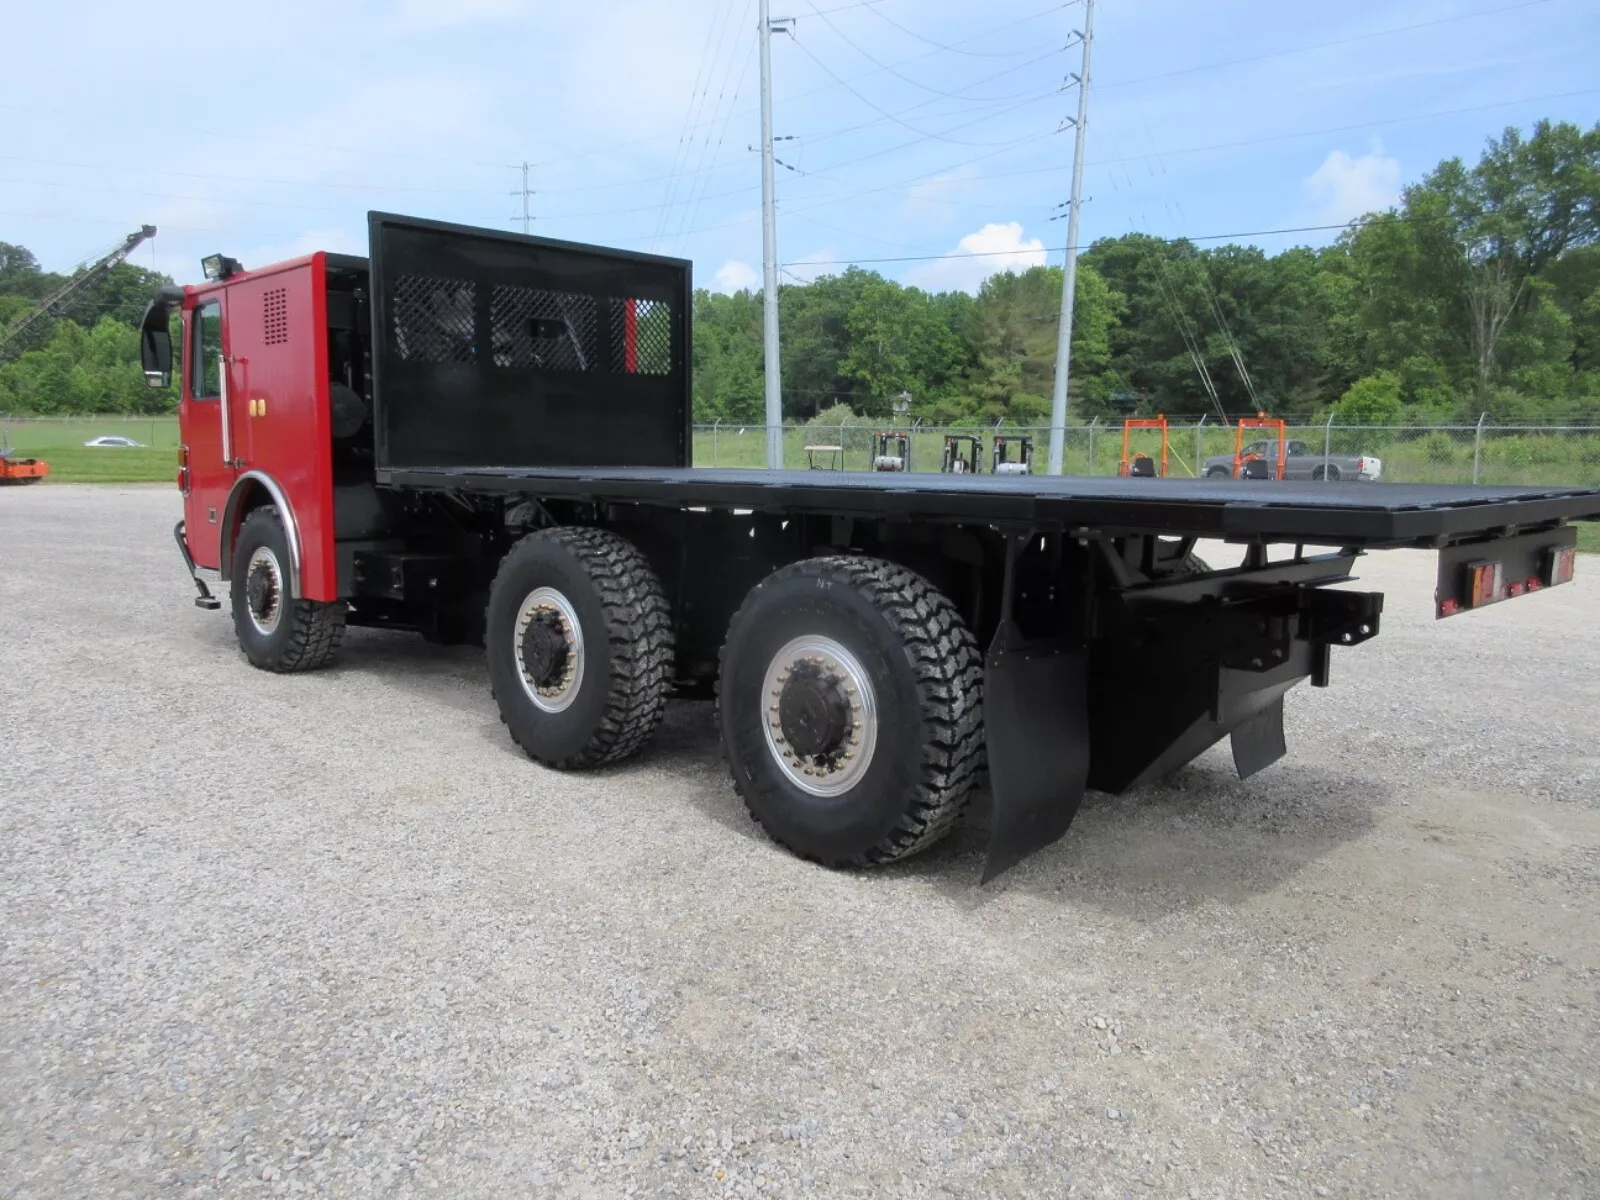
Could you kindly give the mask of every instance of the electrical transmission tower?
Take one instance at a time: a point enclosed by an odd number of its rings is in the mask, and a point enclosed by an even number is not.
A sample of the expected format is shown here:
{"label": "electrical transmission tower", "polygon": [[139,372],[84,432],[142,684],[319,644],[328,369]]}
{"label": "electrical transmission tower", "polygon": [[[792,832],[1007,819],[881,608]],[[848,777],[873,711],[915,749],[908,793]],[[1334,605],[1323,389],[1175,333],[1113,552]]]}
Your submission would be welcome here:
{"label": "electrical transmission tower", "polygon": [[526,235],[530,233],[531,222],[534,218],[531,213],[530,206],[531,199],[536,193],[529,189],[529,165],[525,160],[521,165],[522,187],[508,193],[514,198],[520,196],[522,200],[522,210],[520,218],[514,215],[512,220],[520,220],[522,225],[522,232]]}

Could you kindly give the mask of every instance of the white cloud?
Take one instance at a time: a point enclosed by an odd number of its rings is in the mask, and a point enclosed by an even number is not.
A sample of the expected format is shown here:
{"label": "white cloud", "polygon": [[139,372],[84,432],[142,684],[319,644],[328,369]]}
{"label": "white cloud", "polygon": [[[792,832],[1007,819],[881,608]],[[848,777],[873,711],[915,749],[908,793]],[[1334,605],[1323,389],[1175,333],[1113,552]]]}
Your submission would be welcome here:
{"label": "white cloud", "polygon": [[1401,187],[1401,168],[1397,159],[1383,154],[1381,146],[1375,144],[1371,153],[1355,157],[1342,150],[1332,151],[1317,170],[1304,180],[1303,187],[1308,198],[1316,205],[1315,216],[1319,223],[1342,224],[1368,213],[1387,209],[1399,200]]}
{"label": "white cloud", "polygon": [[760,273],[748,263],[738,259],[730,259],[714,272],[712,290],[728,294],[759,288],[762,282]]}
{"label": "white cloud", "polygon": [[930,291],[959,290],[975,294],[984,280],[993,274],[1005,271],[1013,272],[1044,264],[1047,256],[1043,242],[1039,238],[1024,239],[1022,223],[991,223],[960,239],[953,253],[970,257],[953,257],[933,261],[914,267],[906,273],[905,282]]}

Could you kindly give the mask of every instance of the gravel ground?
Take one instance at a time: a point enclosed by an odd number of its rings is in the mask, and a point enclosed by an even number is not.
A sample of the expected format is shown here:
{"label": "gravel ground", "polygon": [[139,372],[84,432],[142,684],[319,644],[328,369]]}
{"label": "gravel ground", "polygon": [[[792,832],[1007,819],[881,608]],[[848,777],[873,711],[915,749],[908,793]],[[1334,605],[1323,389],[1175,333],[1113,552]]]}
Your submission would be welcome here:
{"label": "gravel ground", "polygon": [[17,1197],[282,1194],[508,1196],[1594,1196],[1600,1193],[1600,704],[1600,560],[1583,559],[1575,586],[1435,625],[1427,555],[1380,553],[1364,564],[1365,584],[1390,593],[1384,636],[1335,656],[1333,688],[1290,696],[1288,759],[1243,784],[1217,749],[1167,783],[1120,799],[1091,796],[1069,837],[984,889],[973,832],[914,862],[878,873],[828,873],[777,851],[745,817],[724,774],[708,707],[680,704],[643,760],[589,776],[546,773],[516,753],[494,714],[480,653],[354,630],[340,667],[308,677],[274,678],[246,667],[224,616],[194,610],[169,533],[179,505],[169,489],[55,487],[0,493],[0,1194]]}

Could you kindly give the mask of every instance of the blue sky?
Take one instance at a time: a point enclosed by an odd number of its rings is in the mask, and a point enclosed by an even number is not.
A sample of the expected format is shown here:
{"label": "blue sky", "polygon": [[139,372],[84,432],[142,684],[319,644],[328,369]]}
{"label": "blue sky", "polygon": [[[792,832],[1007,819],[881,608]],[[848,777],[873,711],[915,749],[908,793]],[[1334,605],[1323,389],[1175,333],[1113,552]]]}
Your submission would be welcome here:
{"label": "blue sky", "polygon": [[[7,68],[0,80],[0,239],[27,245],[52,269],[66,269],[146,221],[162,233],[136,260],[192,282],[202,254],[221,249],[254,266],[317,248],[364,254],[366,210],[379,208],[502,228],[518,227],[520,162],[529,162],[536,234],[691,256],[699,284],[727,288],[758,283],[760,252],[756,0],[488,0],[160,5],[67,2],[16,7],[6,18]],[[1475,158],[1489,134],[1545,115],[1591,125],[1600,115],[1600,7],[1587,0],[1295,0],[1100,0],[1097,11],[1082,241],[1137,230],[1203,236],[1337,223],[1394,201],[1401,187],[1449,155]],[[1066,221],[1052,219],[1069,188],[1075,96],[1062,83],[1077,68],[1083,7],[1038,0],[774,0],[773,15],[795,17],[794,36],[774,39],[775,130],[779,137],[779,259],[797,280],[866,260],[890,276],[931,288],[975,288],[987,272],[1060,257]],[[1333,233],[1241,237],[1273,250]]]}

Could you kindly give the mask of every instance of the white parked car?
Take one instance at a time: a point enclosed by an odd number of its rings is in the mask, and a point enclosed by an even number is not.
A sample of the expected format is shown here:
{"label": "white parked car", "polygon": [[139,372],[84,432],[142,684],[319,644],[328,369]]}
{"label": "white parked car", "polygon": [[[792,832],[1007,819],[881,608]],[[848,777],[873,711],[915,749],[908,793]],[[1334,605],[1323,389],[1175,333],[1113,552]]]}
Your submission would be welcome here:
{"label": "white parked car", "polygon": [[122,436],[102,436],[88,440],[84,443],[85,447],[119,447],[142,448],[145,445],[130,438]]}

